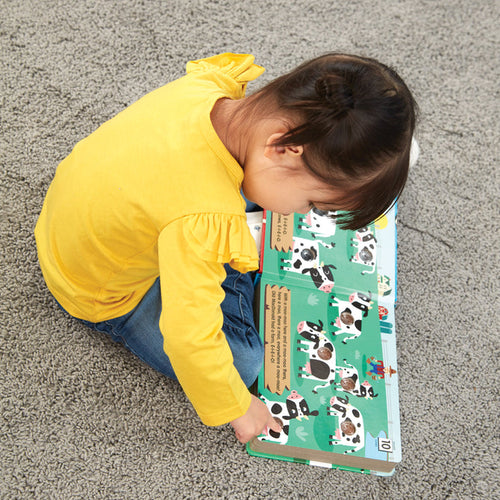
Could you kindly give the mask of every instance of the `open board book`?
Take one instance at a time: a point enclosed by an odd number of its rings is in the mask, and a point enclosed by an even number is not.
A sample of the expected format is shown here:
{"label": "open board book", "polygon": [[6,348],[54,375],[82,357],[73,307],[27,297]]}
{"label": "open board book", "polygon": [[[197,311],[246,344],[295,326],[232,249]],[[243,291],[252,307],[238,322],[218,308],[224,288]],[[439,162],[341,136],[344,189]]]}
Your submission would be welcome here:
{"label": "open board book", "polygon": [[392,475],[395,466],[401,459],[401,450],[394,310],[396,298],[396,207],[374,223],[358,231],[340,230],[331,214],[314,210],[305,215],[282,216],[268,212],[264,214],[262,241],[260,279],[257,314],[260,334],[265,346],[265,360],[254,389],[283,427],[279,434],[269,430],[248,443],[247,450],[253,455],[380,475]]}

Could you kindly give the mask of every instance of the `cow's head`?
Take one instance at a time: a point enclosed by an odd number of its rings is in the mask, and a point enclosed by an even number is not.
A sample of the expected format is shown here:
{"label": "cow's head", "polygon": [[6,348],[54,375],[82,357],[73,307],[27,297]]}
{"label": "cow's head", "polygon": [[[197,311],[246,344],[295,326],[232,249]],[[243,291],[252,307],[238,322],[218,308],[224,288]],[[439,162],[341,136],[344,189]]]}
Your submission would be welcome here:
{"label": "cow's head", "polygon": [[335,265],[329,264],[327,265],[323,265],[319,267],[307,268],[302,270],[302,274],[310,274],[311,277],[316,287],[320,290],[326,293],[330,293],[334,285],[334,278],[331,269],[336,269]]}

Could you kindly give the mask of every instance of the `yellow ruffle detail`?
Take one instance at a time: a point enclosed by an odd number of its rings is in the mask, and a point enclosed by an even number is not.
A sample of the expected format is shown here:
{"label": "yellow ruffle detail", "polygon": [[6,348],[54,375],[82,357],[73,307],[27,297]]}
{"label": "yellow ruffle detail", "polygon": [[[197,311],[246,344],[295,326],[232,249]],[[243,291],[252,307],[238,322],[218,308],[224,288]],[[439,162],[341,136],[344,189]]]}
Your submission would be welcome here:
{"label": "yellow ruffle detail", "polygon": [[242,94],[234,97],[240,98],[243,96],[247,83],[259,77],[266,69],[258,65],[254,64],[254,56],[249,54],[243,54],[225,53],[219,55],[188,62],[186,66],[186,71],[188,74],[197,71],[212,71],[217,70],[230,78],[239,85]]}
{"label": "yellow ruffle detail", "polygon": [[250,232],[244,216],[234,216],[222,214],[199,214],[197,215],[187,216],[183,222],[184,237],[193,251],[203,260],[222,263],[230,263],[233,268],[244,273],[258,268],[258,254],[255,241]]}

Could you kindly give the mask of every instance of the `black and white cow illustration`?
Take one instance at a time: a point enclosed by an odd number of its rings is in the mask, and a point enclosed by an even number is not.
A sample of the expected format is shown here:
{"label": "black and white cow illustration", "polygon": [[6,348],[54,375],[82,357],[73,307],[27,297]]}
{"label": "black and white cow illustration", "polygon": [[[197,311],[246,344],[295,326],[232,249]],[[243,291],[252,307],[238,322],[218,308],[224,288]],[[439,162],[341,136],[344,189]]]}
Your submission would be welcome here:
{"label": "black and white cow illustration", "polygon": [[325,211],[315,208],[309,211],[304,218],[300,218],[298,226],[299,228],[310,232],[315,239],[318,236],[323,237],[334,236],[336,229],[336,219],[337,211]]}
{"label": "black and white cow illustration", "polygon": [[367,316],[372,304],[371,297],[371,292],[368,296],[358,292],[353,292],[347,301],[338,300],[332,295],[330,305],[338,307],[339,316],[331,324],[340,329],[331,334],[335,336],[342,334],[349,334],[350,336],[343,339],[344,345],[349,340],[355,339],[361,335],[362,331],[362,319]]}
{"label": "black and white cow illustration", "polygon": [[318,324],[307,321],[303,321],[298,324],[297,331],[304,340],[298,338],[297,342],[299,346],[296,351],[308,353],[309,360],[304,367],[300,366],[298,376],[304,378],[326,382],[324,384],[315,386],[312,392],[317,394],[317,389],[327,387],[334,383],[335,378],[336,360],[336,356],[335,349],[331,341],[326,337],[323,328],[323,324],[320,319]]}
{"label": "black and white cow illustration", "polygon": [[342,398],[335,396],[330,399],[330,405],[327,409],[327,414],[337,416],[338,418],[338,426],[335,430],[335,433],[329,436],[330,441],[330,445],[340,445],[353,447],[352,449],[344,451],[344,454],[353,453],[360,450],[364,447],[364,424],[362,415],[359,410],[350,404],[348,397]]}
{"label": "black and white cow illustration", "polygon": [[322,266],[306,269],[303,270],[303,274],[309,274],[315,286],[321,291],[326,293],[330,293],[334,286],[334,277],[331,269],[337,269],[333,264],[321,265]]}
{"label": "black and white cow illustration", "polygon": [[363,397],[369,399],[375,398],[379,394],[375,394],[372,386],[367,380],[360,384],[360,380],[358,370],[344,359],[344,366],[337,366],[336,370],[340,378],[340,382],[334,384],[336,389],[359,397]]}
{"label": "black and white cow illustration", "polygon": [[376,257],[377,249],[376,244],[377,242],[373,233],[369,227],[364,227],[356,231],[355,238],[351,238],[351,246],[356,247],[357,251],[355,255],[349,261],[354,262],[370,267],[370,270],[365,270],[360,274],[371,274],[375,271],[376,265]]}
{"label": "black and white cow illustration", "polygon": [[320,413],[316,410],[311,411],[306,401],[296,390],[292,390],[285,402],[273,401],[269,400],[261,395],[260,397],[264,402],[275,420],[282,426],[281,432],[277,433],[271,429],[267,428],[265,436],[260,436],[258,439],[262,441],[269,441],[281,444],[287,444],[289,433],[289,421],[295,419],[299,421],[303,418],[307,419],[311,416],[316,416]]}
{"label": "black and white cow illustration", "polygon": [[335,265],[329,264],[325,265],[320,261],[319,252],[319,247],[320,243],[324,248],[330,249],[334,247],[334,243],[330,245],[321,241],[313,241],[303,238],[293,237],[292,259],[282,259],[282,264],[281,269],[302,274],[309,274],[318,289],[326,293],[330,293],[334,285],[334,279],[331,269],[336,269]]}

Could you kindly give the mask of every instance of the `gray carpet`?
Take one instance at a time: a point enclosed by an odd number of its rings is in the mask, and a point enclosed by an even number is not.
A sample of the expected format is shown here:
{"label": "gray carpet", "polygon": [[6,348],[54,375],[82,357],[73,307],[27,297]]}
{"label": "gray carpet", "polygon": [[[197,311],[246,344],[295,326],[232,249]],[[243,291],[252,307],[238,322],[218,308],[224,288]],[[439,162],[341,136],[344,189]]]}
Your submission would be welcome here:
{"label": "gray carpet", "polygon": [[[499,4],[494,0],[393,1],[259,0],[187,0],[183,1],[97,0],[0,0],[1,183],[0,310],[0,498],[98,499],[214,498],[499,499],[498,359],[499,190],[498,175],[499,106],[498,93]],[[418,137],[422,151],[399,206],[399,307],[397,311],[401,413],[404,459],[393,478],[385,479],[249,457],[228,427],[204,428],[177,384],[163,378],[104,337],[93,334],[61,314],[45,287],[37,263],[33,230],[45,194],[59,161],[67,155],[75,143],[141,95],[184,73],[185,61],[227,51],[253,52],[267,71],[261,81],[267,81],[306,59],[332,49],[374,56],[396,67],[413,89],[421,109]]]}

